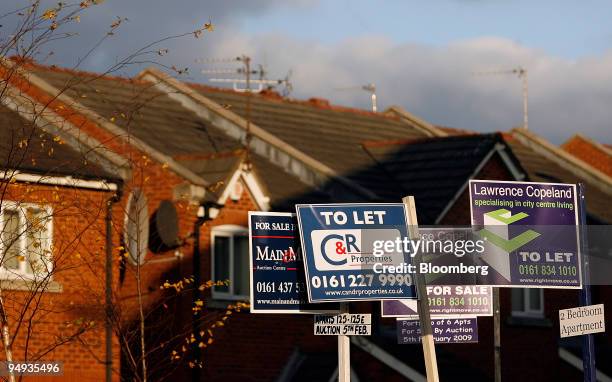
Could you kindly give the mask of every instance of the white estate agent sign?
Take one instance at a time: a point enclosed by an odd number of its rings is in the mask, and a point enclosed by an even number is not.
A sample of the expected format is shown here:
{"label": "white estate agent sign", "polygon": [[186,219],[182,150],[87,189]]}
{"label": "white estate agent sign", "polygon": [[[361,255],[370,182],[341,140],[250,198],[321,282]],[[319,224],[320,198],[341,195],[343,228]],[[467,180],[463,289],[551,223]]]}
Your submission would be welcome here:
{"label": "white estate agent sign", "polygon": [[314,315],[314,334],[317,335],[371,335],[371,314],[352,314],[344,313],[346,314],[326,315]]}
{"label": "white estate agent sign", "polygon": [[605,332],[604,308],[603,304],[585,306],[561,310],[559,311],[560,333],[561,338],[566,337]]}

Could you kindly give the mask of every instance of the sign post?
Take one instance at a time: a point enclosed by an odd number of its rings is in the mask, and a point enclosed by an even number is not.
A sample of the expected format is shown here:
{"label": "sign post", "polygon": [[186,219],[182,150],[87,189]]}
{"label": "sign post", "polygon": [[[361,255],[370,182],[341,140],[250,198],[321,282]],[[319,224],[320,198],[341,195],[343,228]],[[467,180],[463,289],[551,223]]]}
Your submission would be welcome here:
{"label": "sign post", "polygon": [[493,288],[493,310],[494,332],[494,364],[495,382],[501,382],[501,332],[500,334],[501,326],[500,303],[500,297],[499,288]]}
{"label": "sign post", "polygon": [[[586,206],[584,185],[580,182],[577,186],[578,196],[579,221],[581,244],[581,250],[583,254],[582,269],[582,277],[583,285],[579,295],[579,300],[580,306],[588,306],[592,304],[591,298],[590,281],[589,258],[587,251],[588,249],[586,233]],[[582,336],[583,366],[583,371],[584,382],[596,382],[596,376],[594,338],[593,334],[587,334]]]}
{"label": "sign post", "polygon": [[[338,382],[350,382],[350,340],[349,336],[345,335],[338,335]],[[340,308],[341,314],[348,313],[348,303],[341,303]]]}
{"label": "sign post", "polygon": [[[432,330],[428,299],[424,275],[417,273],[415,277],[418,299],[418,309],[421,332],[424,359],[426,368],[427,382],[438,382],[439,380],[434,340]],[[407,211],[410,224],[408,228],[410,238],[419,238],[416,212],[415,201],[413,196],[407,196],[402,199]],[[416,266],[418,267],[421,259],[421,255],[416,255],[415,260]]]}

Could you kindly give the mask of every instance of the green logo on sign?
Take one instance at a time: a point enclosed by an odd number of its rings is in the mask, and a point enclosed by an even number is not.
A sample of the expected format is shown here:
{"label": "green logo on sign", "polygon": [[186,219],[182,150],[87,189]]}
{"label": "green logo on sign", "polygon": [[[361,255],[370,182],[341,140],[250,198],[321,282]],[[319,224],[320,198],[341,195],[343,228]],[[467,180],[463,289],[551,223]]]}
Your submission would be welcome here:
{"label": "green logo on sign", "polygon": [[[498,247],[509,253],[512,252],[530,242],[541,235],[539,233],[530,229],[511,239],[507,239],[494,232],[490,229],[485,228],[478,232],[479,235],[493,244]],[[529,215],[523,212],[513,215],[512,215],[510,211],[505,209],[499,209],[484,214],[485,226],[496,227],[495,231],[500,231],[511,224],[521,220],[529,216]]]}

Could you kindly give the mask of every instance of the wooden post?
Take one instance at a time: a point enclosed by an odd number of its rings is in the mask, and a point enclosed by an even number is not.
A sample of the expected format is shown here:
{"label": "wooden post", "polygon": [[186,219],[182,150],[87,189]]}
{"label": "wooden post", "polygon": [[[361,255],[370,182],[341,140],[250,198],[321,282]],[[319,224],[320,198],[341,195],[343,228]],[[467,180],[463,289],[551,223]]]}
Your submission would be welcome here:
{"label": "wooden post", "polygon": [[[338,382],[350,382],[350,341],[349,336],[343,335],[338,335]],[[343,301],[340,305],[340,314],[349,313],[349,304]]]}
{"label": "wooden post", "polygon": [[[421,331],[421,337],[426,370],[427,382],[439,382],[439,379],[435,347],[432,330],[429,306],[424,276],[418,272],[421,257],[419,253],[414,258],[414,263],[417,268],[417,272],[415,275],[415,280],[418,296],[417,304]],[[419,239],[418,225],[414,197],[412,196],[406,196],[402,200],[406,207],[406,212],[408,215],[408,229],[410,239]]]}
{"label": "wooden post", "polygon": [[501,335],[500,330],[501,326],[500,305],[500,297],[499,288],[493,286],[493,310],[494,332],[494,378],[495,382],[501,382]]}

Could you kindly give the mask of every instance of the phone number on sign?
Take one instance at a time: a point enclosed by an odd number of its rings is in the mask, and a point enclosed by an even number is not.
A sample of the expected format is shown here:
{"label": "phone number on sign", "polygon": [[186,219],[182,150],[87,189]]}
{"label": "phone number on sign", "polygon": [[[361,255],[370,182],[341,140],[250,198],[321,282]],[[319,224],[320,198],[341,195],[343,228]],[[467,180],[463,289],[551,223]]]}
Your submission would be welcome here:
{"label": "phone number on sign", "polygon": [[550,265],[528,264],[520,264],[519,267],[519,274],[524,275],[534,275],[551,276],[555,275],[566,276],[577,276],[577,267],[572,265]]}
{"label": "phone number on sign", "polygon": [[403,285],[408,286],[412,286],[412,277],[409,275],[380,274],[376,275],[369,274],[361,275],[349,275],[345,277],[344,275],[322,276],[311,276],[311,284],[313,288],[317,288],[324,287],[324,288],[349,287],[353,288],[360,287],[371,287],[375,279],[376,279],[381,286],[398,286]]}

